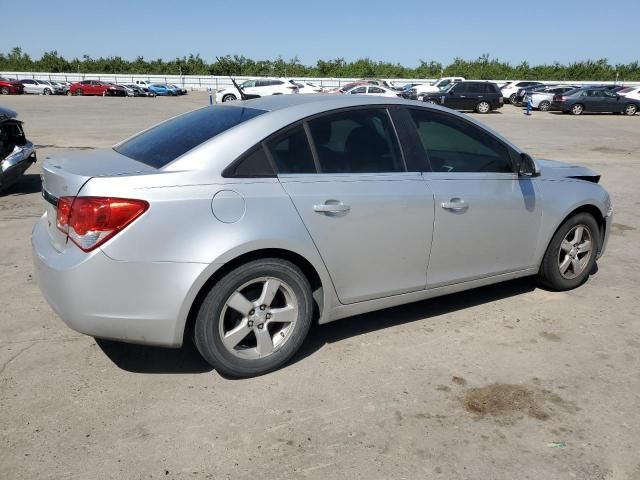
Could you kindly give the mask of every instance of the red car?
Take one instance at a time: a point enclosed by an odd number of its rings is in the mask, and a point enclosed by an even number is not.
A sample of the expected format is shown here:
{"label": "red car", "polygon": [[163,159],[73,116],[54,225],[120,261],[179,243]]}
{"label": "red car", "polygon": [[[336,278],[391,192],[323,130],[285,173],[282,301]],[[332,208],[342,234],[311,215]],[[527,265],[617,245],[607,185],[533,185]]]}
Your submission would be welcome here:
{"label": "red car", "polygon": [[13,94],[24,94],[24,87],[19,81],[15,81],[0,77],[0,94],[4,95]]}
{"label": "red car", "polygon": [[71,85],[67,95],[74,95],[81,96],[85,95],[114,96],[126,96],[126,90],[121,86],[95,80],[83,80],[85,81],[78,82]]}

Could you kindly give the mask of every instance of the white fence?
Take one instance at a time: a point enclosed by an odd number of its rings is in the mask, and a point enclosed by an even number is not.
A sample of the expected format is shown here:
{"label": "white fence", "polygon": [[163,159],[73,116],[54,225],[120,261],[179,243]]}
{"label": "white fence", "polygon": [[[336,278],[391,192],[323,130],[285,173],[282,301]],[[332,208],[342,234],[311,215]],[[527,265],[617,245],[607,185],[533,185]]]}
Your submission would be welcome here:
{"label": "white fence", "polygon": [[[141,75],[119,74],[93,74],[71,73],[16,72],[0,72],[1,77],[16,79],[29,79],[52,80],[75,82],[89,79],[117,83],[132,83],[138,80],[142,80],[159,83],[175,84],[190,90],[216,90],[232,86],[230,78],[226,76],[191,76],[169,75]],[[322,87],[335,88],[358,79],[356,78],[310,78],[296,77],[296,80],[305,80]],[[410,79],[391,78],[385,79],[396,85],[403,85],[409,83],[425,83],[432,82],[436,79]],[[554,81],[544,83],[589,84],[597,83],[604,84],[614,84],[615,82],[584,81],[580,82],[568,81]],[[243,80],[258,78],[254,76],[234,76],[233,78],[240,84]],[[640,86],[640,82],[624,82],[625,85]],[[497,83],[505,83],[507,80],[491,80]]]}

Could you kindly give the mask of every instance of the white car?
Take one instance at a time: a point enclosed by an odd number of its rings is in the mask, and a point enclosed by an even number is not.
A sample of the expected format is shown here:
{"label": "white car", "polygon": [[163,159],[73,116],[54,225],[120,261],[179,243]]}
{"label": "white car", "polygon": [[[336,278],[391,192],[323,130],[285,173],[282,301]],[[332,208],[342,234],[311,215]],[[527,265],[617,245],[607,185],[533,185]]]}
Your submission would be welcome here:
{"label": "white car", "polygon": [[359,85],[361,86],[356,86],[344,92],[346,94],[374,95],[388,97],[399,97],[400,93],[383,86],[375,85]]}
{"label": "white car", "polygon": [[307,81],[292,79],[288,82],[298,87],[298,93],[303,94],[318,93],[322,93],[325,91],[324,88]]}
{"label": "white car", "polygon": [[152,82],[148,81],[141,80],[137,80],[136,79],[135,84],[141,88],[145,88],[148,89],[151,84],[152,86]]}
{"label": "white car", "polygon": [[530,86],[537,85],[542,85],[542,82],[534,81],[510,81],[501,88],[501,91],[504,99],[508,101],[513,104],[518,93],[519,89]]}
{"label": "white car", "polygon": [[[287,80],[282,79],[278,79],[260,78],[262,79],[248,80],[239,85],[239,86],[245,94],[264,96],[298,93],[299,88]],[[216,91],[216,103],[231,101],[240,99],[240,92],[233,86]]]}
{"label": "white car", "polygon": [[541,91],[533,92],[531,95],[532,108],[542,111],[548,111],[550,110],[554,95],[561,94],[579,87],[571,85],[557,85],[555,86],[549,87]]}
{"label": "white car", "polygon": [[56,86],[52,84],[47,81],[41,80],[24,79],[19,81],[24,85],[24,94],[38,94],[49,95],[58,93],[58,94],[62,93],[63,87],[61,86]]}
{"label": "white car", "polygon": [[416,96],[426,93],[437,92],[449,86],[450,84],[460,82],[466,79],[463,77],[443,77],[430,84],[422,84],[414,86],[411,90],[411,93]]}
{"label": "white car", "polygon": [[636,86],[634,87],[627,87],[623,89],[616,92],[619,95],[624,96],[631,99],[640,100],[640,86]]}

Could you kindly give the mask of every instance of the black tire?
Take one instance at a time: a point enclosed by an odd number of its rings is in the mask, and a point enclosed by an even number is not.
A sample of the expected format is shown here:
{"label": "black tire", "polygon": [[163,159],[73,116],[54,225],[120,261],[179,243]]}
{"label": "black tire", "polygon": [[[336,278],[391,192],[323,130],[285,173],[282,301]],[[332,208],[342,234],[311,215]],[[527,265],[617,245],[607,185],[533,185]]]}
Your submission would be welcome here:
{"label": "black tire", "polygon": [[[249,262],[229,272],[211,287],[199,308],[194,327],[194,342],[202,357],[221,374],[229,377],[242,378],[261,375],[278,368],[290,359],[302,345],[311,325],[313,314],[313,299],[310,285],[308,280],[300,269],[290,262],[276,258],[267,258]],[[220,333],[221,316],[228,300],[242,285],[263,277],[272,277],[284,282],[290,287],[298,307],[297,317],[287,340],[278,348],[263,358],[242,358],[230,352],[223,343]]]}
{"label": "black tire", "polygon": [[570,113],[573,115],[581,115],[584,111],[584,106],[581,104],[577,103],[577,104],[572,105],[570,109]]}
{"label": "black tire", "polygon": [[223,96],[222,101],[222,102],[226,102],[236,100],[236,99],[235,95],[231,94],[227,94]]}
{"label": "black tire", "polygon": [[509,100],[510,103],[515,105],[517,95],[518,94],[514,93],[510,95]]}
{"label": "black tire", "polygon": [[481,101],[476,105],[475,109],[476,113],[482,114],[486,114],[490,112],[491,110],[491,106],[489,102],[485,101]]}
{"label": "black tire", "polygon": [[5,95],[9,95],[10,93],[10,91],[8,87],[2,87],[0,90],[0,94]]}
{"label": "black tire", "polygon": [[45,88],[43,92],[44,95],[51,95],[51,93],[52,93],[50,89],[46,88]]}
{"label": "black tire", "polygon": [[636,114],[638,110],[638,106],[632,103],[628,103],[630,104],[625,105],[623,111],[625,115],[632,116]]}
{"label": "black tire", "polygon": [[67,96],[72,96],[72,93],[69,89],[66,93]]}
{"label": "black tire", "polygon": [[551,107],[551,103],[550,102],[545,100],[545,101],[540,102],[539,106],[538,104],[538,109],[541,111],[549,111]]}
{"label": "black tire", "polygon": [[80,88],[78,88],[75,92],[74,94],[77,96],[83,96],[84,93],[82,89]]}
{"label": "black tire", "polygon": [[[601,237],[600,233],[600,229],[596,221],[592,215],[586,212],[582,212],[574,215],[566,220],[558,229],[552,238],[544,255],[538,275],[538,282],[543,286],[553,290],[560,291],[569,290],[578,287],[586,281],[591,271],[596,260],[596,254],[599,250]],[[582,272],[575,277],[570,279],[566,278],[561,274],[559,260],[561,254],[561,245],[566,236],[576,227],[581,225],[589,229],[591,244],[590,256]]]}

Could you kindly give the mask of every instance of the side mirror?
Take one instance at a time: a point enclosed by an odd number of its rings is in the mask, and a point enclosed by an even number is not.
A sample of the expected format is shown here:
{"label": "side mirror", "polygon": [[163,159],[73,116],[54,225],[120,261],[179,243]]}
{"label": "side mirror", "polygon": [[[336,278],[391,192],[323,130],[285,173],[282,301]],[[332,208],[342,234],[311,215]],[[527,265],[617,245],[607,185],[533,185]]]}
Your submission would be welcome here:
{"label": "side mirror", "polygon": [[520,161],[518,167],[518,175],[525,177],[536,177],[540,175],[540,172],[535,162],[530,155],[521,152],[520,157]]}

